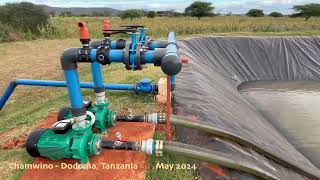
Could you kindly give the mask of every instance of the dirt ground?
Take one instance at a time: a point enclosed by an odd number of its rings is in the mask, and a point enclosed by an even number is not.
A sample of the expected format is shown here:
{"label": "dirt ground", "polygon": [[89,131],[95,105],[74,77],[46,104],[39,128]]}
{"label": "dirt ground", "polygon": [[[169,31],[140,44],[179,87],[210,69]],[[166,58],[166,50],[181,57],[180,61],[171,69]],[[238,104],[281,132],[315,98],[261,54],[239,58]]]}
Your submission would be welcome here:
{"label": "dirt ground", "polygon": [[[65,48],[69,47],[80,46],[76,39],[71,41],[69,40],[37,40],[31,43],[29,42],[23,42],[1,43],[0,46],[0,52],[1,56],[0,63],[0,91],[1,93],[11,80],[18,78],[33,78],[38,77],[47,78],[51,79],[56,77],[60,77],[62,73],[60,66],[60,57],[61,53]],[[16,50],[16,53],[11,52]]]}

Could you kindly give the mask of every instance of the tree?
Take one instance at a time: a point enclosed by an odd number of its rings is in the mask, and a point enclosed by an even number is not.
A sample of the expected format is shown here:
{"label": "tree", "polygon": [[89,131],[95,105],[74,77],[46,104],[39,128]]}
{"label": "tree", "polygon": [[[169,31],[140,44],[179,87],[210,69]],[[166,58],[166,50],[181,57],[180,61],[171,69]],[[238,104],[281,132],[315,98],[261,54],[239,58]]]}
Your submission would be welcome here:
{"label": "tree", "polygon": [[251,11],[250,9],[246,15],[252,17],[263,17],[264,15],[264,14],[263,10],[257,9],[251,9]]}
{"label": "tree", "polygon": [[201,17],[209,16],[213,14],[214,6],[213,8],[212,3],[207,2],[203,2],[197,1],[193,3],[185,9],[185,14],[189,16],[198,17],[199,21]]}
{"label": "tree", "polygon": [[0,20],[3,24],[7,24],[18,30],[22,32],[32,32],[30,33],[36,34],[40,33],[41,26],[42,27],[47,26],[49,23],[49,15],[48,13],[44,11],[42,7],[28,2],[23,2],[19,3],[9,3],[3,6],[0,6]]}
{"label": "tree", "polygon": [[130,20],[133,20],[135,18],[139,18],[143,16],[143,12],[140,10],[131,9],[131,10],[122,11],[124,12],[121,14],[121,19],[125,19],[130,18]]}
{"label": "tree", "polygon": [[282,14],[278,12],[273,12],[269,14],[269,16],[274,17],[283,17],[283,14]]}
{"label": "tree", "polygon": [[71,17],[72,15],[72,13],[68,11],[64,11],[66,12],[62,12],[60,15],[63,17]]}
{"label": "tree", "polygon": [[305,17],[307,22],[312,16],[320,16],[320,4],[311,3],[311,4],[302,5],[294,6],[293,9],[298,13],[294,15],[297,17]]}
{"label": "tree", "polygon": [[147,17],[150,18],[155,18],[156,14],[156,12],[154,11],[150,11],[147,13]]}

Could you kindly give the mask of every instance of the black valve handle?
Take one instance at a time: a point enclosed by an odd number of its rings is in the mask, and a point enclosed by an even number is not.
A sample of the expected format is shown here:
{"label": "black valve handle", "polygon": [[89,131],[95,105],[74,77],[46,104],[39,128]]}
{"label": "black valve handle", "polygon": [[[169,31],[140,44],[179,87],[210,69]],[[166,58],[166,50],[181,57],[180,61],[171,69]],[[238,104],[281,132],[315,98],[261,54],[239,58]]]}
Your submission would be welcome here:
{"label": "black valve handle", "polygon": [[134,29],[141,28],[145,28],[145,26],[143,25],[123,25],[125,26],[121,26],[119,27],[130,28],[136,28]]}
{"label": "black valve handle", "polygon": [[111,34],[115,34],[128,33],[136,33],[137,31],[137,29],[112,29],[110,30],[102,30],[103,32]]}

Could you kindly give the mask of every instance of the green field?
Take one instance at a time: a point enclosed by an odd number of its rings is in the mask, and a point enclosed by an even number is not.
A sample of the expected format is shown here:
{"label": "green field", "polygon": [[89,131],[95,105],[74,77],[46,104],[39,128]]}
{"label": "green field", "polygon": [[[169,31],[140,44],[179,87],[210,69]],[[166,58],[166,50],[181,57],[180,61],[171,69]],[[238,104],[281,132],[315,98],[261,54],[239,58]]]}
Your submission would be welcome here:
{"label": "green field", "polygon": [[[18,42],[4,43],[0,43],[0,52],[2,57],[0,61],[0,93],[2,93],[10,81],[16,78],[50,79],[63,80],[63,75],[59,63],[59,57],[64,48],[80,46],[76,24],[80,20],[87,22],[93,39],[102,38],[101,27],[105,18],[99,17],[54,17],[50,19],[50,23],[53,28],[42,28],[39,39],[30,41],[25,41],[34,38],[27,34],[12,34]],[[154,39],[166,37],[168,31],[172,30],[176,32],[178,38],[193,36],[216,35],[241,35],[246,36],[250,35],[261,36],[320,35],[320,18],[311,18],[309,22],[305,22],[305,18],[273,18],[269,17],[257,18],[231,16],[233,17],[214,17],[202,18],[199,22],[197,18],[187,17],[159,17],[152,19],[146,18],[134,19],[133,21],[120,19],[115,17],[111,18],[111,25],[116,28],[121,25],[134,24],[142,24],[148,27],[148,35],[152,36]],[[65,89],[40,88],[28,87],[19,87],[10,101],[0,113],[0,144],[28,133],[45,117],[59,108],[68,104],[68,98]],[[164,107],[160,105],[153,100],[153,96],[137,95],[130,93],[124,93],[108,92],[107,95],[111,102],[111,107],[120,113],[129,108],[133,109],[135,114],[163,111]],[[121,83],[133,83],[139,80],[143,77],[147,77],[157,81],[160,77],[164,77],[160,69],[150,66],[142,71],[138,72],[133,72],[125,71],[122,64],[105,67],[103,69],[106,82]],[[22,163],[27,163],[32,162],[32,158],[27,155],[24,149],[17,148],[12,150],[0,150],[0,171],[1,169],[0,179],[18,179],[21,175],[22,171],[18,171],[8,168],[8,164],[13,162]],[[161,158],[150,158],[148,179],[154,179],[159,175],[165,177],[185,179],[197,177],[197,172],[186,172],[182,171],[174,172],[160,172],[153,169],[155,161],[174,162],[190,162],[186,158],[180,157],[165,156]],[[88,65],[81,65],[79,69],[82,81],[91,81],[90,69]],[[87,90],[83,91],[86,96],[90,96],[93,91]],[[163,136],[157,132],[156,137],[161,139]],[[16,53],[15,49],[20,51]]]}

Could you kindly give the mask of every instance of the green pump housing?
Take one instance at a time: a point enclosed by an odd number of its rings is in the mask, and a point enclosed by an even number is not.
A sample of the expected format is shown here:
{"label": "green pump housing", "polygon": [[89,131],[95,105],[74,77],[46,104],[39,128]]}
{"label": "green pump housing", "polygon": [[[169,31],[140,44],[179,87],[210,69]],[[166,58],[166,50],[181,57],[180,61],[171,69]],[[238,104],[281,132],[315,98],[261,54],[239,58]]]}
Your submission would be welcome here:
{"label": "green pump housing", "polygon": [[94,125],[93,123],[93,128],[98,129],[99,129],[101,133],[105,132],[108,130],[106,129],[115,125],[115,114],[113,110],[109,109],[109,104],[108,100],[104,100],[106,101],[102,103],[96,103],[91,107],[87,110],[94,114],[96,119]]}
{"label": "green pump housing", "polygon": [[[95,129],[98,129],[100,133],[103,133],[107,131],[107,129],[115,125],[115,112],[109,108],[109,101],[106,99],[104,102],[100,103],[94,103],[93,106],[88,107],[87,110],[88,111],[92,112],[95,116],[95,121],[93,125],[91,126]],[[69,119],[73,118],[73,117],[71,110],[71,108],[67,108],[67,112],[61,112],[64,113],[60,116],[63,116],[58,120]],[[91,117],[87,115],[86,120],[91,121]]]}
{"label": "green pump housing", "polygon": [[[94,115],[95,119],[94,123],[92,125],[92,120],[90,115],[87,115],[85,120],[73,123],[71,120],[73,116],[70,108],[62,108],[59,113],[58,118],[58,122],[51,128],[43,129],[39,129],[31,133],[26,144],[26,148],[29,154],[34,157],[46,157],[55,160],[68,158],[77,159],[83,164],[89,162],[89,156],[96,155],[100,152],[101,133],[107,132],[107,129],[115,124],[115,113],[109,109],[109,103],[106,99],[103,103],[94,103],[91,107],[91,103],[86,109]],[[100,133],[94,133],[93,129],[98,129]]]}
{"label": "green pump housing", "polygon": [[100,147],[99,143],[101,142],[101,135],[93,133],[91,123],[88,121],[81,122],[72,124],[72,129],[70,129],[64,133],[61,134],[57,133],[51,128],[47,129],[39,129],[33,132],[29,137],[26,144],[26,148],[29,154],[34,157],[46,157],[55,160],[67,158],[79,159],[82,164],[89,162],[89,156],[95,155],[99,154]]}

